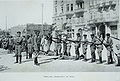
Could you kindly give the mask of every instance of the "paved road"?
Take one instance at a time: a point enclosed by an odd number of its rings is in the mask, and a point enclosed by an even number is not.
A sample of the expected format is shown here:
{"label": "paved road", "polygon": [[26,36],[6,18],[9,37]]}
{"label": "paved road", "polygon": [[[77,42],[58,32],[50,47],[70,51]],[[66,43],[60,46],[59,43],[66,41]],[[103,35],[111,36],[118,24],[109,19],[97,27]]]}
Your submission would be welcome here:
{"label": "paved road", "polygon": [[[33,60],[31,59],[26,60],[25,57],[25,55],[22,60],[22,64],[14,64],[15,59],[14,56],[13,58],[14,54],[7,54],[7,51],[6,51],[2,49],[0,49],[0,72],[120,72],[120,67],[115,67],[115,64],[107,65],[105,61],[103,64],[92,63],[88,63],[90,62],[90,60],[87,62],[85,62],[81,60],[75,61],[74,59],[68,60],[61,60],[57,59],[57,60],[51,58],[55,58],[57,57],[49,56],[45,56],[41,55],[39,58],[39,62],[40,64],[39,66],[35,66],[33,63]],[[107,58],[104,58],[104,62],[106,59]],[[24,56],[24,53],[23,54]],[[89,59],[89,56],[88,57]]]}

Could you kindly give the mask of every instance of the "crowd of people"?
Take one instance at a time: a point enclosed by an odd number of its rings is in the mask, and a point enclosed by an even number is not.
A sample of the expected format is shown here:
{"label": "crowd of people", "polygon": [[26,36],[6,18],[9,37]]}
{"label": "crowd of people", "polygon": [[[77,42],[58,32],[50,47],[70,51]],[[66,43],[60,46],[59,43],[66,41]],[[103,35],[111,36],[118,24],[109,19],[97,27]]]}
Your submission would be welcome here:
{"label": "crowd of people", "polygon": [[[109,33],[106,34],[106,40],[100,32],[97,33],[97,37],[95,34],[91,34],[91,40],[88,40],[88,38],[87,34],[82,35],[79,33],[76,34],[77,38],[78,39],[72,40],[70,40],[68,36],[69,35],[63,34],[59,34],[55,37],[52,37],[51,33],[48,33],[48,35],[41,35],[40,33],[36,33],[29,35],[25,36],[21,36],[21,32],[19,30],[16,37],[9,36],[5,37],[2,37],[0,44],[0,47],[9,50],[8,53],[12,53],[14,50],[15,54],[16,62],[14,63],[22,63],[22,54],[21,54],[23,51],[26,52],[26,59],[32,59],[33,57],[33,52],[35,55],[34,60],[34,64],[37,65],[38,63],[38,56],[39,56],[41,52],[46,55],[52,50],[50,50],[52,42],[56,43],[55,44],[54,54],[55,56],[59,56],[60,59],[65,59],[66,55],[67,57],[71,56],[71,47],[72,43],[74,43],[76,58],[75,56],[75,60],[78,60],[83,59],[84,61],[88,61],[87,54],[88,44],[90,47],[91,59],[91,63],[96,62],[96,52],[95,52],[96,50],[99,57],[99,64],[102,64],[103,62],[102,55],[103,47],[105,47],[107,51],[107,62],[108,64],[112,64],[114,63],[113,54],[115,54],[116,55],[118,60],[117,61],[117,66],[120,66],[120,46],[118,45],[116,45],[116,47],[118,51],[116,54],[113,49],[113,41]],[[44,49],[45,41],[47,41],[47,50],[45,51]],[[80,49],[80,48],[82,48],[82,55]]]}

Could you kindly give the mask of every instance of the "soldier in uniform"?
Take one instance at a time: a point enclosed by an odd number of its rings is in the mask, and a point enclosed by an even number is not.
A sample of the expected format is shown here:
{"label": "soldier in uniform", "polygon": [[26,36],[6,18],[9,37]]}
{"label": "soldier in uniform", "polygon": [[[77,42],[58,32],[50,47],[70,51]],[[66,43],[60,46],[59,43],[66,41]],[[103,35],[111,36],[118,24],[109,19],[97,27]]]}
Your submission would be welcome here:
{"label": "soldier in uniform", "polygon": [[22,41],[22,51],[25,51],[26,53],[26,59],[28,59],[28,52],[27,43],[27,39],[24,35]]}
{"label": "soldier in uniform", "polygon": [[33,41],[32,36],[31,34],[28,38],[27,42],[28,44],[28,49],[29,59],[33,58],[32,57],[33,51],[32,47],[33,49]]}
{"label": "soldier in uniform", "polygon": [[67,35],[64,35],[63,38],[63,53],[62,57],[64,58],[64,56],[67,56]]}
{"label": "soldier in uniform", "polygon": [[87,61],[87,55],[86,57],[87,51],[88,42],[87,35],[85,34],[83,35],[84,37],[82,45],[83,53],[84,57],[84,61]]}
{"label": "soldier in uniform", "polygon": [[15,54],[16,58],[16,62],[14,63],[19,63],[17,62],[21,63],[22,58],[21,51],[22,40],[21,33],[19,30],[17,33],[17,36],[15,40],[15,52],[16,56]]}
{"label": "soldier in uniform", "polygon": [[35,53],[34,64],[37,65],[38,63],[38,59],[37,59],[39,52],[37,44],[37,36],[34,32],[34,38],[33,36],[34,42],[34,49]]}
{"label": "soldier in uniform", "polygon": [[48,47],[47,52],[47,54],[50,50],[50,47],[52,43],[52,37],[51,33],[48,33],[48,35],[46,39],[47,39],[47,49]]}
{"label": "soldier in uniform", "polygon": [[92,59],[91,62],[95,62],[96,60],[95,49],[96,51],[96,44],[95,46],[96,39],[94,35],[95,34],[91,34],[91,39],[92,39],[90,44],[91,56]]}
{"label": "soldier in uniform", "polygon": [[117,57],[117,65],[115,66],[120,66],[120,44],[118,44],[116,45],[117,51],[116,55]]}
{"label": "soldier in uniform", "polygon": [[107,38],[107,39],[105,43],[105,46],[107,49],[108,62],[108,64],[113,64],[113,58],[112,54],[113,48],[113,40],[111,38],[109,33],[106,34]]}
{"label": "soldier in uniform", "polygon": [[97,52],[99,57],[99,63],[102,63],[102,56],[103,44],[102,46],[103,42],[102,34],[98,33],[98,38],[96,38],[96,43],[95,43],[97,48]]}
{"label": "soldier in uniform", "polygon": [[61,54],[62,45],[60,44],[62,43],[61,39],[61,35],[59,33],[57,41],[56,53],[56,56],[61,55],[59,56],[63,56]]}
{"label": "soldier in uniform", "polygon": [[77,35],[77,38],[75,44],[75,49],[76,59],[74,60],[79,60],[80,56],[79,48],[81,47],[81,38],[80,33],[75,34]]}

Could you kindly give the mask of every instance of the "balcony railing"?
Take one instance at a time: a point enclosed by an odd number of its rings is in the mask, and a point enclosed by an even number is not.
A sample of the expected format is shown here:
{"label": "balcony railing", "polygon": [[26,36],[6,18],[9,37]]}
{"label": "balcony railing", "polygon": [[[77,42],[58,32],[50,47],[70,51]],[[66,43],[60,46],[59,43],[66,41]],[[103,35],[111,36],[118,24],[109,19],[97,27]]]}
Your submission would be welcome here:
{"label": "balcony railing", "polygon": [[84,8],[77,8],[76,10],[75,8],[75,13],[80,12],[85,12]]}

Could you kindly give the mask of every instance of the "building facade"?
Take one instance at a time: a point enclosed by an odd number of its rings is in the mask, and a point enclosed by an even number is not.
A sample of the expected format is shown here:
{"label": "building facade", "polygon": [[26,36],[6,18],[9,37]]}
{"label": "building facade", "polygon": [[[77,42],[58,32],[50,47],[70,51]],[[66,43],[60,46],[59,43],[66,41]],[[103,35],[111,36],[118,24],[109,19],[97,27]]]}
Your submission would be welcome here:
{"label": "building facade", "polygon": [[120,10],[119,12],[120,4],[119,6],[120,2],[119,0],[53,0],[54,5],[53,6],[54,12],[53,23],[57,23],[55,24],[56,28],[56,31],[61,31],[68,34],[70,38],[75,38],[76,36],[75,34],[79,32],[81,34],[85,34],[83,33],[90,34],[92,33],[97,34],[97,32],[101,32],[103,36],[104,39],[106,33],[111,33],[111,35],[115,37],[120,38],[120,32],[119,34],[120,28],[120,23],[119,25],[120,20],[119,15],[120,17]]}

